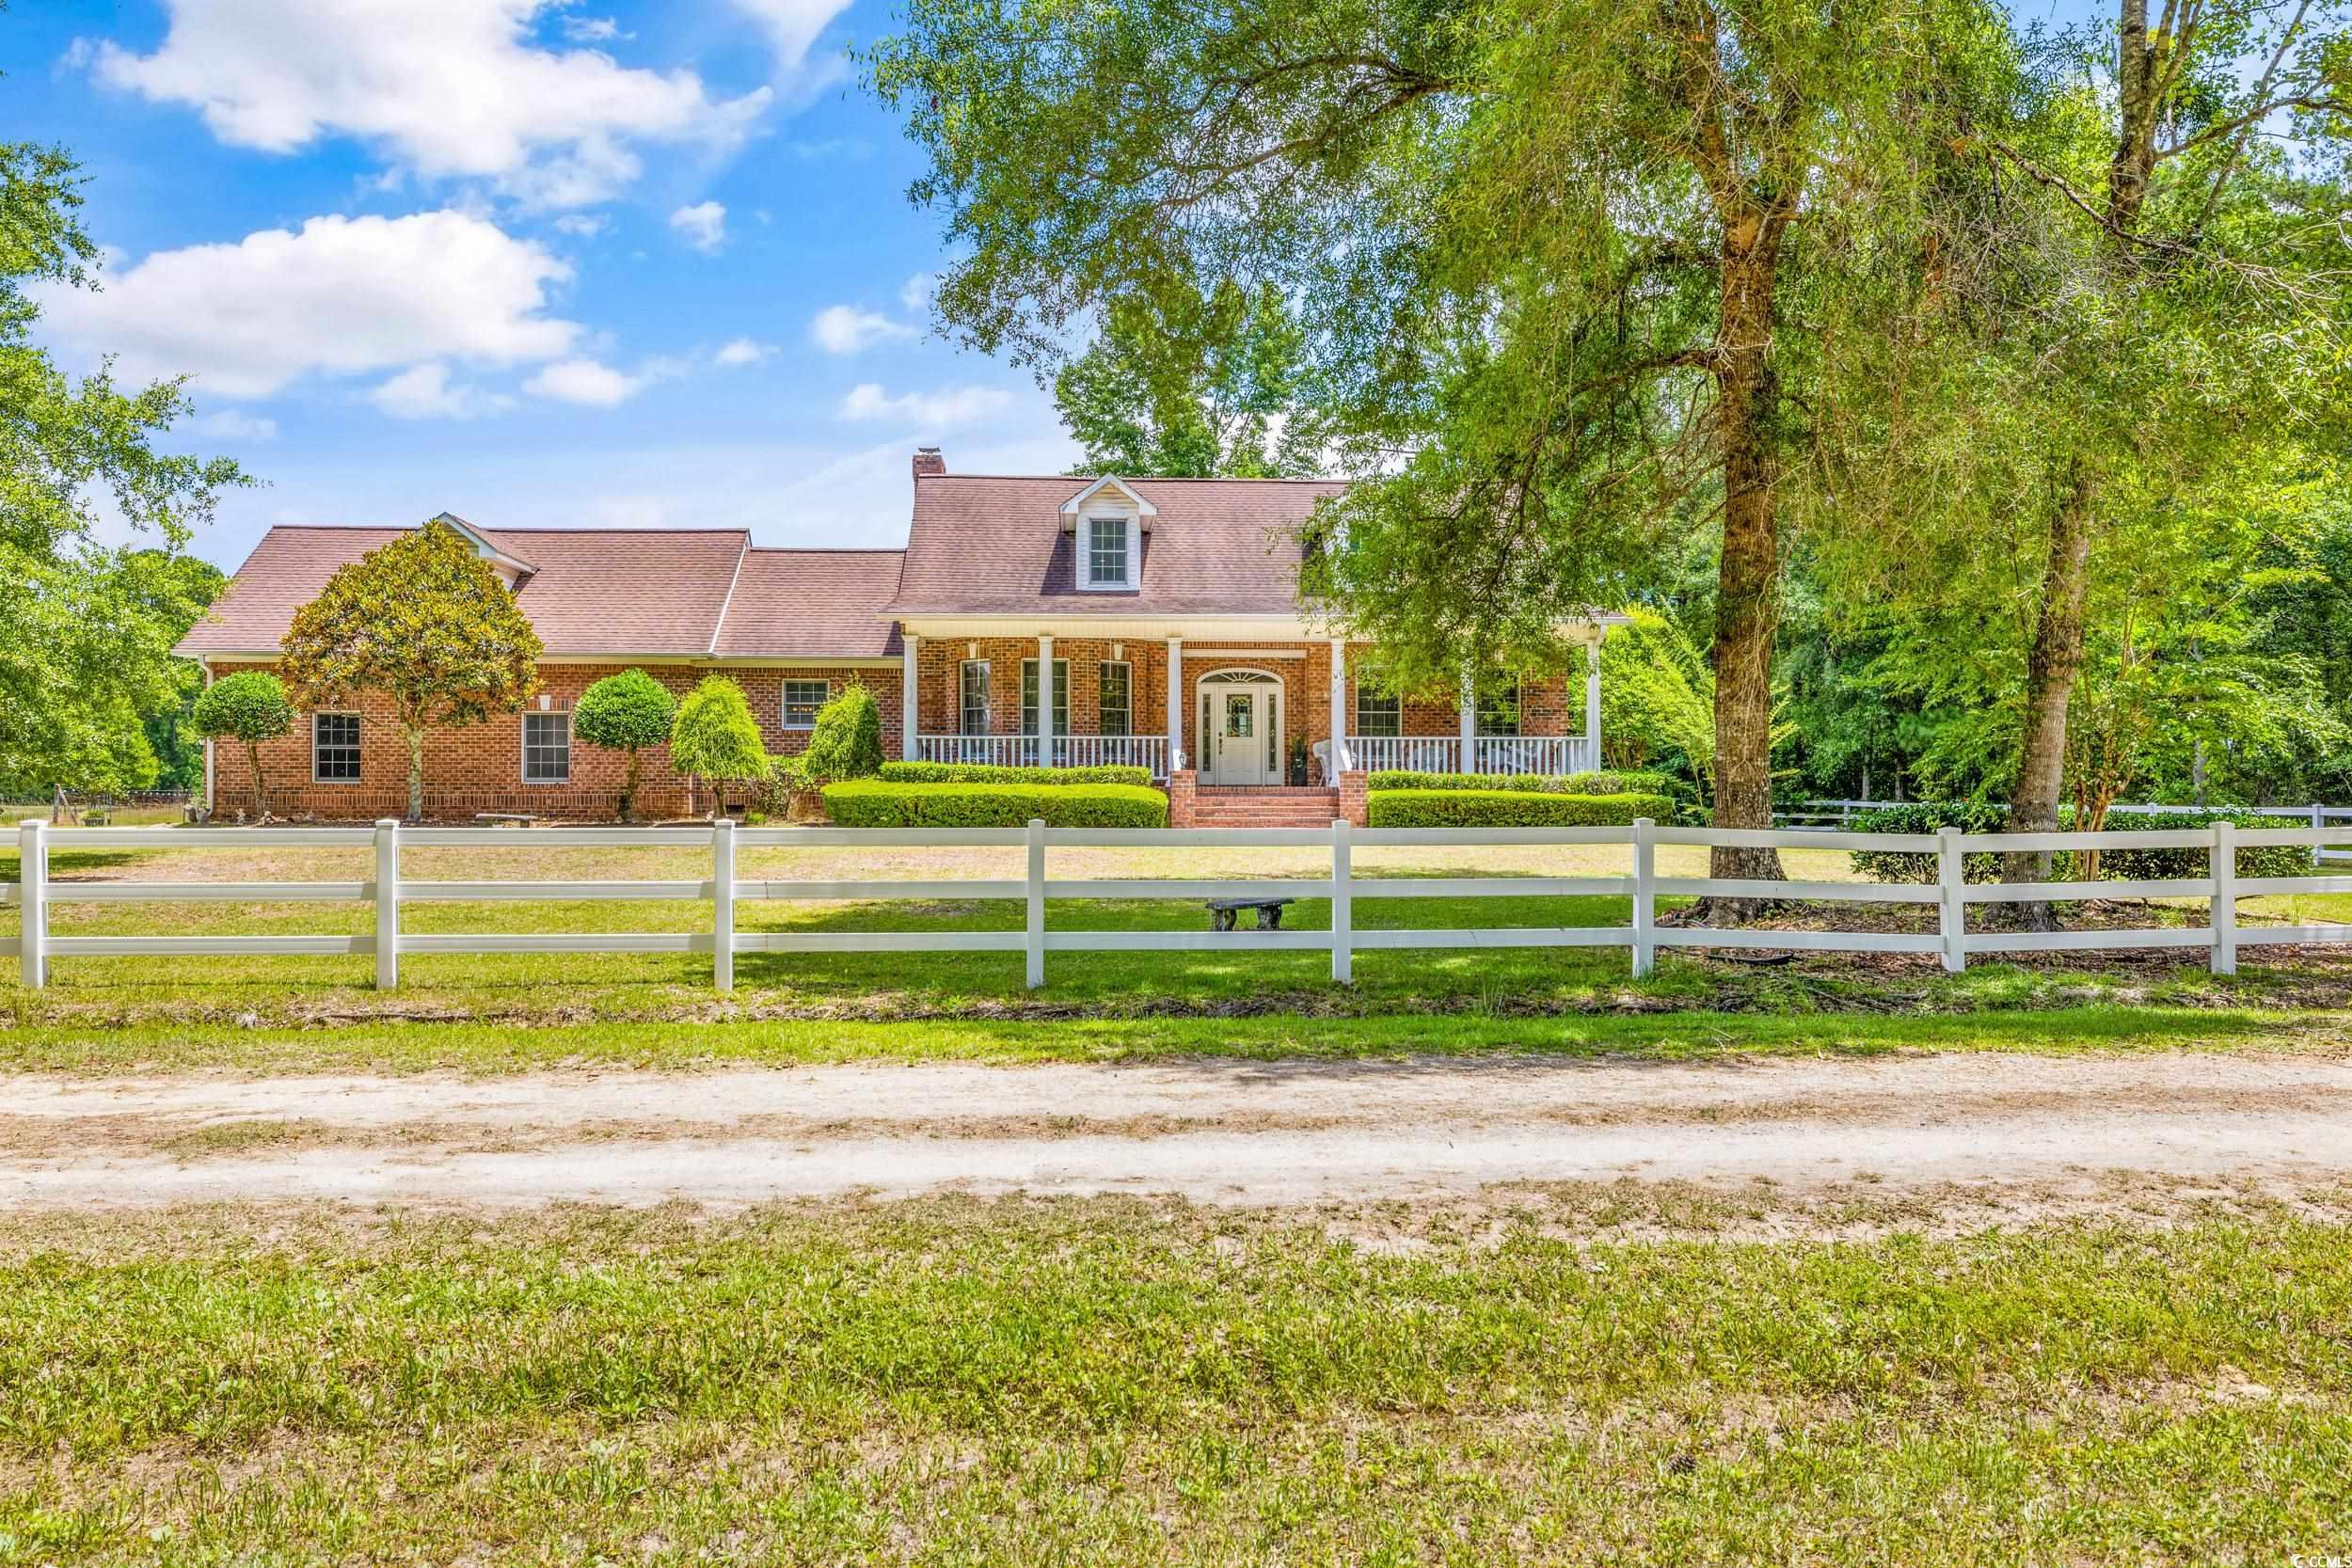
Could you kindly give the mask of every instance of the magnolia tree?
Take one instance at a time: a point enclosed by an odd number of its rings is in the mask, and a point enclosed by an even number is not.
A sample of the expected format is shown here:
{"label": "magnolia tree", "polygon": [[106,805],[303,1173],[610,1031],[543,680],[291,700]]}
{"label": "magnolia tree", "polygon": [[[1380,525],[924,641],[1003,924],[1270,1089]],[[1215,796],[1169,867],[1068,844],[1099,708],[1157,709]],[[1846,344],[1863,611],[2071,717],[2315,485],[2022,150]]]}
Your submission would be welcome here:
{"label": "magnolia tree", "polygon": [[627,753],[627,771],[618,813],[622,822],[633,820],[634,800],[641,780],[642,752],[668,741],[679,705],[667,688],[642,669],[634,668],[596,681],[580,697],[573,715],[574,733],[588,744]]}
{"label": "magnolia tree", "polygon": [[319,597],[298,610],[282,642],[282,669],[294,700],[310,708],[372,691],[384,696],[407,744],[408,817],[421,818],[424,738],[431,728],[469,726],[495,714],[516,712],[538,689],[542,644],[505,584],[465,539],[444,524],[430,522],[337,570]]}
{"label": "magnolia tree", "polygon": [[701,682],[678,706],[670,737],[671,763],[690,780],[689,810],[692,809],[693,782],[707,781],[714,786],[714,809],[717,803],[716,786],[722,783],[757,781],[770,775],[772,767],[759,728],[741,688],[726,677],[712,675]]}
{"label": "magnolia tree", "polygon": [[267,814],[259,743],[291,735],[296,714],[278,675],[262,671],[247,671],[226,676],[205,688],[194,703],[190,721],[197,734],[209,740],[233,740],[245,745],[248,763],[254,814],[257,819]]}

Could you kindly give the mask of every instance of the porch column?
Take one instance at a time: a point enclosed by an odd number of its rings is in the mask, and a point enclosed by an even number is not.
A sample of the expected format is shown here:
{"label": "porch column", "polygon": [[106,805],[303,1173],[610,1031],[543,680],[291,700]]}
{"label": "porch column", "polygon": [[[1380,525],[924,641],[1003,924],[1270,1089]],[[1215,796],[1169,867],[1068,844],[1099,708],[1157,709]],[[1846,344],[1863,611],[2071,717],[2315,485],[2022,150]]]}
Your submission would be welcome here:
{"label": "porch column", "polygon": [[1337,773],[1354,766],[1352,759],[1344,754],[1346,736],[1346,684],[1344,645],[1343,638],[1335,637],[1330,640],[1331,664],[1329,701],[1330,724],[1329,768],[1331,775],[1326,782],[1327,787],[1337,787]]}
{"label": "porch column", "polygon": [[1168,640],[1167,711],[1168,754],[1168,766],[1171,773],[1184,767],[1183,743],[1184,705],[1183,691],[1183,639],[1171,635]]}
{"label": "porch column", "polygon": [[1459,705],[1460,770],[1464,772],[1476,772],[1476,750],[1477,718],[1474,669],[1466,665],[1463,672]]}
{"label": "porch column", "polygon": [[1587,646],[1587,667],[1585,688],[1584,733],[1590,752],[1589,768],[1597,769],[1602,766],[1600,749],[1601,705],[1601,634],[1596,634]]}
{"label": "porch column", "polygon": [[919,761],[919,681],[918,676],[919,637],[910,632],[902,632],[902,759],[909,762]]}
{"label": "porch column", "polygon": [[1054,665],[1054,637],[1048,634],[1040,634],[1039,639],[1038,721],[1038,767],[1054,767],[1052,747],[1055,694]]}

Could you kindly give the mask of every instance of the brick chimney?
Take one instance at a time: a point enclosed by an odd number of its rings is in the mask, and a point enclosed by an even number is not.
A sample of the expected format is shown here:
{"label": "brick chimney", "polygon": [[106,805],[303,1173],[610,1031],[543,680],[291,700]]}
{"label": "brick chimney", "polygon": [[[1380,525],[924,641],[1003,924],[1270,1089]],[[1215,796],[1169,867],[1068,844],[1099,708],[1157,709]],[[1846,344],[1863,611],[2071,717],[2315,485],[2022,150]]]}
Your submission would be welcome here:
{"label": "brick chimney", "polygon": [[946,474],[946,468],[941,449],[935,446],[925,446],[916,448],[913,459],[913,475],[917,478],[928,476],[941,476]]}

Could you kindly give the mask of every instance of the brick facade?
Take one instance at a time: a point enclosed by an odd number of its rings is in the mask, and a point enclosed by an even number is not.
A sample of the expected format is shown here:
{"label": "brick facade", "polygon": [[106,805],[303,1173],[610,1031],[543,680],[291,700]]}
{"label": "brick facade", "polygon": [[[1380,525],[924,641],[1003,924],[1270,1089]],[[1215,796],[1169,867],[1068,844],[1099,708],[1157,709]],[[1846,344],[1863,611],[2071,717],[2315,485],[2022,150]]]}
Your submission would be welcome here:
{"label": "brick facade", "polygon": [[[426,738],[423,802],[428,819],[461,822],[486,811],[602,821],[614,816],[627,768],[627,756],[573,740],[569,782],[528,784],[522,781],[522,719],[510,713],[469,727],[433,731]],[[279,817],[305,816],[339,822],[405,816],[407,801],[407,746],[381,695],[370,694],[341,711],[358,711],[362,718],[359,781],[320,784],[312,778],[311,714],[299,715],[294,734],[260,748],[269,809]],[[824,679],[831,694],[860,681],[874,694],[883,722],[885,757],[898,755],[901,688],[896,668],[642,665],[681,698],[709,673],[723,673],[743,688],[771,753],[790,756],[805,747],[809,732],[783,727],[783,682]],[[643,752],[637,816],[642,822],[682,814],[687,808],[686,781],[670,767],[666,746]],[[250,811],[251,790],[246,748],[231,741],[214,745],[214,807],[223,820]],[[569,711],[588,686],[628,665],[543,664],[542,691],[553,711]],[[215,664],[214,677],[266,666]],[[729,803],[740,803],[740,791],[731,791]]]}

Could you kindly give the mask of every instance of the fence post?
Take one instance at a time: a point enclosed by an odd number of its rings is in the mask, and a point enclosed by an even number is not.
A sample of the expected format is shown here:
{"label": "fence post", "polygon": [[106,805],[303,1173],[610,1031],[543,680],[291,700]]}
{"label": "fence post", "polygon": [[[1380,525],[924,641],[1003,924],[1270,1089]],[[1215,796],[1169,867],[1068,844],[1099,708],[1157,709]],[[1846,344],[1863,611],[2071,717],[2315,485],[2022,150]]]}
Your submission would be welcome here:
{"label": "fence post", "polygon": [[1335,818],[1331,826],[1331,979],[1338,984],[1352,984],[1352,847],[1350,824],[1344,817]]}
{"label": "fence post", "polygon": [[1962,973],[1965,968],[1964,931],[1964,861],[1959,843],[1960,830],[1949,826],[1938,830],[1937,842],[1939,936],[1943,967],[1948,973]]}
{"label": "fence post", "polygon": [[[2323,831],[2326,826],[2326,810],[2324,802],[2314,802],[2311,807],[2311,827],[2315,832]],[[2311,849],[2311,863],[2315,869],[2325,864],[2326,854],[2325,846],[2315,842]]]}
{"label": "fence post", "polygon": [[715,989],[722,993],[731,992],[734,985],[736,869],[735,821],[721,816],[713,822],[713,950]]}
{"label": "fence post", "polygon": [[387,818],[376,821],[374,834],[375,864],[374,894],[375,988],[382,992],[396,990],[399,982],[399,959],[400,920],[399,821]]}
{"label": "fence post", "polygon": [[39,819],[25,819],[20,826],[20,946],[21,978],[25,987],[37,990],[45,984],[46,972],[47,898],[46,824]]}
{"label": "fence post", "polygon": [[1025,984],[1028,989],[1041,989],[1044,982],[1045,845],[1045,822],[1041,818],[1031,818],[1027,825],[1027,849],[1025,913]]}
{"label": "fence post", "polygon": [[1637,978],[1645,977],[1653,973],[1655,950],[1655,824],[1652,818],[1639,817],[1633,823],[1632,975]]}
{"label": "fence post", "polygon": [[2217,975],[2233,975],[2236,970],[2236,931],[2237,871],[2234,824],[2225,819],[2214,823],[2214,843],[2209,854],[2209,872],[2215,884],[2210,903],[2210,923],[2213,932],[2212,973]]}

